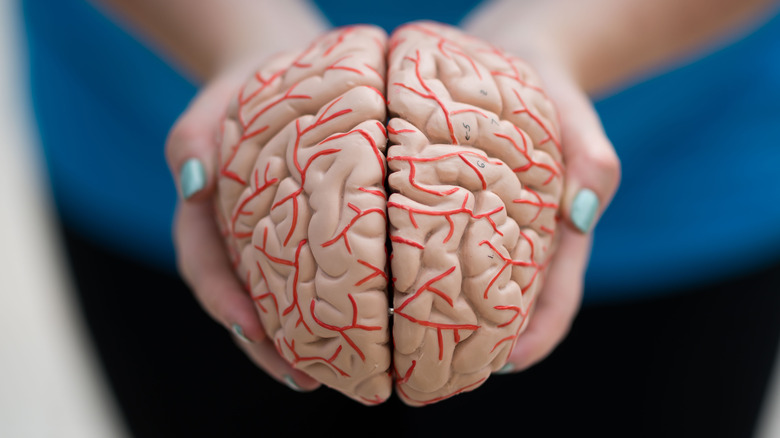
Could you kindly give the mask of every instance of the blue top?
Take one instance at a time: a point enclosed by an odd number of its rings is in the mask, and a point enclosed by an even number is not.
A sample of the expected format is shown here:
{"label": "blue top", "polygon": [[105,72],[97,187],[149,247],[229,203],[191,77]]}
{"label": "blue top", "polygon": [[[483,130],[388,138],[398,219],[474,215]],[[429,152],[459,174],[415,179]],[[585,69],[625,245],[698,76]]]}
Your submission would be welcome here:
{"label": "blue top", "polygon": [[[596,107],[623,163],[623,181],[616,197],[599,224],[587,278],[586,301],[593,301],[651,294],[708,280],[717,280],[780,259],[780,180],[776,175],[780,155],[780,15],[753,34],[709,56],[643,82],[597,102]],[[57,206],[65,222],[97,241],[152,265],[175,269],[170,229],[176,194],[164,160],[163,149],[167,131],[195,93],[197,88],[84,0],[22,0],[28,36],[32,95]],[[377,2],[323,0],[316,2],[334,25],[367,22],[377,24],[389,31],[403,22],[424,18],[456,24],[479,2],[467,0],[450,0],[445,9],[431,2],[395,0],[391,9]]]}

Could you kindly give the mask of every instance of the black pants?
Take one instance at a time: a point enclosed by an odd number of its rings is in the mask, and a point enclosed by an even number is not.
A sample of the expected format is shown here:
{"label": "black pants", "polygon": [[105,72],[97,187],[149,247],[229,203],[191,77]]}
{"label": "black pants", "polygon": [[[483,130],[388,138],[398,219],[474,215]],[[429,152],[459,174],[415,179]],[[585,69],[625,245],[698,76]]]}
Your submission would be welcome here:
{"label": "black pants", "polygon": [[364,407],[325,387],[311,393],[296,393],[263,374],[232,344],[230,335],[208,317],[179,279],[105,251],[71,232],[64,233],[83,308],[105,369],[131,431],[138,437],[216,437],[277,436],[296,432],[337,433],[342,436],[482,436],[487,433],[499,436],[557,436],[751,437],[771,372],[780,333],[780,266],[707,288],[679,292],[654,300],[584,308],[576,319],[570,335],[546,361],[521,374],[491,377],[480,389],[425,408],[407,408],[395,397],[378,407]]}

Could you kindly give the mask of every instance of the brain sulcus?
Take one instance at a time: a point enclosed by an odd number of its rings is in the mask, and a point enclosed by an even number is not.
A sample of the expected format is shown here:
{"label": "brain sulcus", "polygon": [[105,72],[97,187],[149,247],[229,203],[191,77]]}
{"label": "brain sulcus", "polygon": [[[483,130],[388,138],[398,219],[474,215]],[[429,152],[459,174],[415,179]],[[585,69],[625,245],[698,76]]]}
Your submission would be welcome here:
{"label": "brain sulcus", "polygon": [[563,169],[556,113],[535,75],[523,61],[453,28],[424,21],[402,26],[388,38],[382,30],[369,26],[342,27],[322,36],[301,52],[279,55],[267,61],[241,88],[224,120],[218,174],[217,215],[236,271],[253,298],[266,332],[282,357],[317,380],[365,404],[381,404],[394,390],[403,401],[414,406],[429,404],[475,388],[503,366],[527,323],[555,243],[555,232],[563,183]]}

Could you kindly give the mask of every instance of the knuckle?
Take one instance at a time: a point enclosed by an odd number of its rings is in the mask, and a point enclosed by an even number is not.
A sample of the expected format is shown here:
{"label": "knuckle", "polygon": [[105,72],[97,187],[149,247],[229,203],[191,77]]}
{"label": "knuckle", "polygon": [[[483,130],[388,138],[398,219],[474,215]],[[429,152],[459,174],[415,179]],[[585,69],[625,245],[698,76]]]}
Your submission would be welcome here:
{"label": "knuckle", "polygon": [[615,190],[619,183],[621,175],[621,163],[615,151],[611,148],[606,148],[590,153],[588,157],[589,165],[596,170],[596,173],[605,184],[605,186],[611,190]]}
{"label": "knuckle", "polygon": [[176,266],[181,278],[188,288],[193,289],[193,278],[191,274],[187,268],[187,263],[185,262],[185,258],[182,254],[177,252],[176,257]]}
{"label": "knuckle", "polygon": [[182,232],[182,217],[183,213],[180,208],[177,208],[174,219],[174,224],[172,232],[175,252],[175,258],[176,268],[182,280],[191,291],[193,288],[194,282],[194,278],[190,269],[188,269],[188,252],[184,250],[182,243],[183,243]]}
{"label": "knuckle", "polygon": [[192,264],[187,257],[177,251],[176,260],[177,269],[182,280],[189,289],[202,308],[209,314],[211,318],[218,322],[223,323],[220,303],[215,293],[209,292],[213,290],[214,285],[193,274],[198,271],[191,268]]}
{"label": "knuckle", "polygon": [[571,318],[559,318],[557,324],[553,327],[551,331],[551,335],[549,343],[549,349],[551,350],[561,343],[571,330],[572,322]]}
{"label": "knuckle", "polygon": [[170,131],[165,146],[165,154],[170,166],[173,165],[178,158],[181,158],[188,145],[192,145],[205,135],[201,126],[184,117],[177,122]]}
{"label": "knuckle", "polygon": [[208,284],[208,282],[201,282],[192,289],[201,306],[210,316],[214,320],[227,327],[227,322],[225,318],[223,306],[221,304],[218,294],[213,293],[213,285]]}
{"label": "knuckle", "polygon": [[590,159],[593,165],[603,172],[616,173],[620,167],[620,163],[616,154],[612,148],[607,149],[603,149],[590,155]]}

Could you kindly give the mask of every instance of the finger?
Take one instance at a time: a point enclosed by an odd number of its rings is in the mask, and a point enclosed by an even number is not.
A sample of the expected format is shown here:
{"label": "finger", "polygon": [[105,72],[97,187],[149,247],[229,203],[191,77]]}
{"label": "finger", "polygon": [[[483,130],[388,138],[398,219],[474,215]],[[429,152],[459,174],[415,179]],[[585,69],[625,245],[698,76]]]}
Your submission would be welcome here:
{"label": "finger", "polygon": [[268,338],[263,341],[258,343],[249,344],[244,342],[237,342],[237,344],[253,361],[257,365],[278,381],[297,391],[311,391],[319,387],[320,383],[306,374],[293,368],[285,359],[280,356]]}
{"label": "finger", "polygon": [[562,228],[560,245],[550,264],[549,270],[546,275],[546,283],[543,290],[540,294],[528,326],[519,338],[508,360],[512,365],[512,371],[521,371],[540,361],[551,353],[567,334],[581,301],[584,273],[590,251],[591,236],[582,234],[569,228]]}
{"label": "finger", "polygon": [[181,196],[184,200],[204,200],[213,193],[215,185],[215,167],[217,159],[218,139],[225,112],[231,100],[237,92],[239,86],[245,79],[247,69],[236,69],[221,76],[199,92],[198,96],[193,100],[174,125],[169,134],[166,144],[165,152],[168,165]]}
{"label": "finger", "polygon": [[254,302],[234,274],[223,245],[209,203],[181,203],[176,214],[175,244],[177,248],[179,270],[200,303],[210,316],[233,333],[239,345],[257,365],[274,378],[296,390],[312,390],[319,386],[318,382],[301,372],[296,370],[284,359],[279,355],[266,336],[256,311]]}
{"label": "finger", "polygon": [[176,214],[174,236],[179,270],[185,280],[193,291],[196,298],[211,317],[228,329],[251,342],[260,342],[266,338],[253,301],[233,272],[216,224],[210,203],[184,203],[179,204]]}
{"label": "finger", "polygon": [[563,158],[566,166],[564,190],[561,207],[561,212],[568,224],[583,233],[591,231],[603,211],[612,200],[620,180],[620,162],[611,143],[605,133],[599,118],[589,98],[570,78],[558,76],[554,86],[549,87],[551,96],[561,116],[561,137],[563,148]]}

